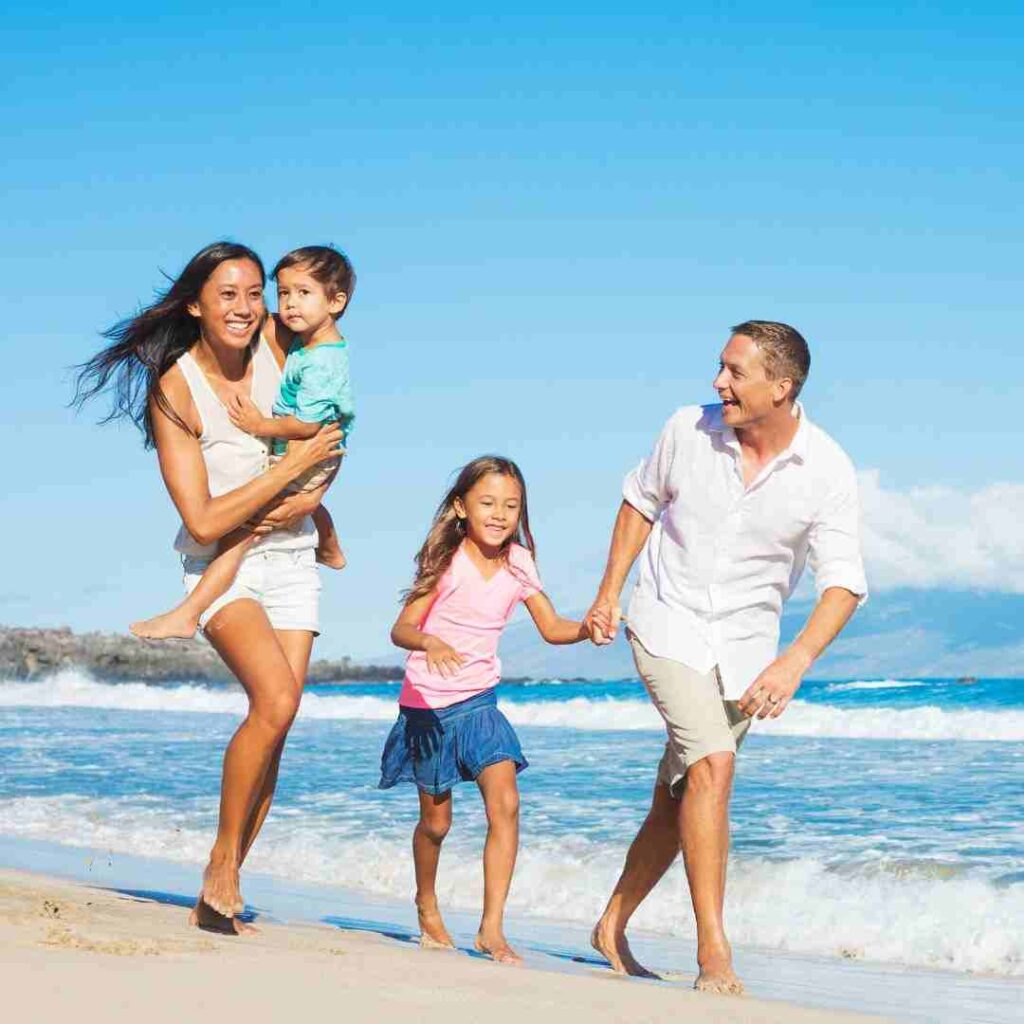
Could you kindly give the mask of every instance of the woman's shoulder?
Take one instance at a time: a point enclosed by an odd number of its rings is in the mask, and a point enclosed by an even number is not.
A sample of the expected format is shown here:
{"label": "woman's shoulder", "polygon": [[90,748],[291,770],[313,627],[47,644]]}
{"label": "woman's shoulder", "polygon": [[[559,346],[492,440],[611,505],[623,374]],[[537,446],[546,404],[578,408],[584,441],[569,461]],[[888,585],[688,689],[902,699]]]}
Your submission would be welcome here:
{"label": "woman's shoulder", "polygon": [[277,314],[271,314],[263,324],[260,334],[261,344],[265,344],[273,356],[279,367],[283,367],[292,346],[295,336],[280,320]]}
{"label": "woman's shoulder", "polygon": [[[172,411],[192,430],[201,430],[198,414],[189,383],[181,366],[176,361],[159,378],[159,387]],[[154,412],[161,413],[165,412],[156,406],[155,399],[150,400],[155,407]]]}

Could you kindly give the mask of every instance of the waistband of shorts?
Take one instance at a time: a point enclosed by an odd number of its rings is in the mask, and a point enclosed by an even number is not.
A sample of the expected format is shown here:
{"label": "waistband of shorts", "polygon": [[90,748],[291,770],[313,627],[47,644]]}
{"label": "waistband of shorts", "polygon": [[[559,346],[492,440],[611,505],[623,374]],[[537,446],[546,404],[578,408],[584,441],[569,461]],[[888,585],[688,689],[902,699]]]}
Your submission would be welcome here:
{"label": "waistband of shorts", "polygon": [[496,706],[496,690],[492,687],[470,698],[445,707],[436,709],[400,706],[400,713],[408,717],[418,717],[429,716],[433,719],[441,721],[450,721]]}

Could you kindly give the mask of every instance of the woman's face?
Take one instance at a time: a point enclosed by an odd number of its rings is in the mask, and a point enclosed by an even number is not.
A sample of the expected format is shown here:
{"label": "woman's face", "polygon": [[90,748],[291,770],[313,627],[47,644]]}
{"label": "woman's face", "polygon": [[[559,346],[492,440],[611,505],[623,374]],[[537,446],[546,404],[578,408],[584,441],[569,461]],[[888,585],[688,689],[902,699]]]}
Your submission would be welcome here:
{"label": "woman's face", "polygon": [[203,285],[196,302],[189,304],[188,312],[200,321],[202,336],[208,343],[242,351],[249,345],[265,316],[262,277],[258,266],[249,259],[225,260],[214,271]]}

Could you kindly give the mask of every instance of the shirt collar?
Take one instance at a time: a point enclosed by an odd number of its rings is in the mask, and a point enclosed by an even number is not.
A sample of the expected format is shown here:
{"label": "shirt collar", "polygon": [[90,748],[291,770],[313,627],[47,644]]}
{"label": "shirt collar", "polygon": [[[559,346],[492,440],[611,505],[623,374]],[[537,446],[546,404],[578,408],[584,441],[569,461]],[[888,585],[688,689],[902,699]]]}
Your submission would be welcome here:
{"label": "shirt collar", "polygon": [[[799,401],[794,401],[793,414],[799,421],[797,431],[790,443],[773,461],[778,464],[795,457],[802,462],[806,460],[810,425],[805,409]],[[705,426],[708,431],[721,434],[723,442],[738,449],[738,443],[734,429],[723,422],[721,404],[705,406]]]}

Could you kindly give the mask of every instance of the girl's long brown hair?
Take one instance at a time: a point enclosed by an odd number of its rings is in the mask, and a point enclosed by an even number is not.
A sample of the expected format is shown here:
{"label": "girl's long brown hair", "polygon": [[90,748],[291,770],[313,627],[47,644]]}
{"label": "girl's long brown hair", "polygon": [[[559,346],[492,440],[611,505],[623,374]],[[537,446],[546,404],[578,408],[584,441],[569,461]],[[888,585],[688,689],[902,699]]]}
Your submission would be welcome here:
{"label": "girl's long brown hair", "polygon": [[450,565],[455,553],[465,536],[465,529],[455,510],[455,499],[463,500],[476,483],[485,476],[494,473],[512,478],[518,483],[521,493],[521,507],[517,528],[503,544],[502,553],[507,565],[508,551],[512,543],[517,543],[526,548],[534,558],[536,550],[530,527],[525,480],[518,466],[511,460],[497,455],[486,455],[474,459],[460,470],[454,483],[438,506],[426,539],[415,557],[416,572],[412,586],[402,596],[407,604],[430,593],[435,587]]}

